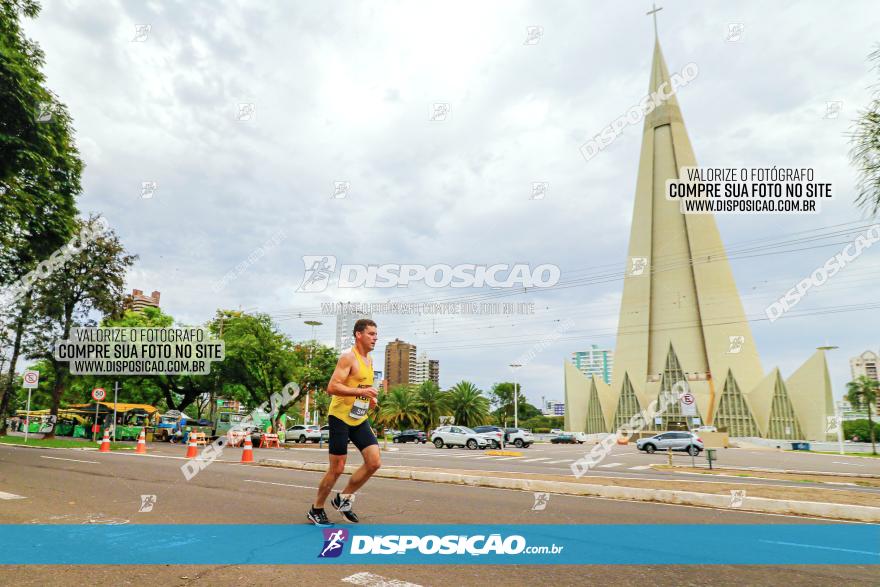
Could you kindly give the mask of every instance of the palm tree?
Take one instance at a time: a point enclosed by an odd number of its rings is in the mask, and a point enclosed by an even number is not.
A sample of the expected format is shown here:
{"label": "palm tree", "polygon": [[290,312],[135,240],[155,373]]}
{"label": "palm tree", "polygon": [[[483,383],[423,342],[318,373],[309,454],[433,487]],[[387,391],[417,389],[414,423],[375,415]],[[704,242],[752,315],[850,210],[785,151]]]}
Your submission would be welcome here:
{"label": "palm tree", "polygon": [[489,401],[473,383],[466,381],[460,381],[447,392],[447,406],[454,418],[455,424],[470,427],[481,425],[490,420],[489,409]]}
{"label": "palm tree", "polygon": [[376,423],[390,427],[402,429],[408,427],[421,426],[422,418],[419,408],[418,398],[414,389],[408,385],[399,385],[391,388],[388,393],[383,395],[382,402],[379,407],[379,412]]}
{"label": "palm tree", "polygon": [[864,409],[867,415],[868,423],[872,446],[872,454],[877,455],[876,447],[875,432],[871,416],[871,408],[877,404],[878,391],[880,393],[880,383],[863,375],[852,381],[847,384],[847,393],[846,398],[855,410]]}
{"label": "palm tree", "polygon": [[[859,117],[855,122],[855,129],[852,133],[850,141],[852,146],[850,152],[850,158],[858,173],[857,188],[858,195],[856,202],[869,210],[871,214],[876,215],[880,212],[880,87],[875,89],[873,98],[867,108],[860,113]],[[869,59],[875,62],[875,68],[880,72],[880,47],[869,55]]]}
{"label": "palm tree", "polygon": [[440,390],[436,383],[429,380],[421,384],[418,389],[417,394],[419,409],[426,432],[430,431],[438,426],[440,416],[446,414],[446,394]]}

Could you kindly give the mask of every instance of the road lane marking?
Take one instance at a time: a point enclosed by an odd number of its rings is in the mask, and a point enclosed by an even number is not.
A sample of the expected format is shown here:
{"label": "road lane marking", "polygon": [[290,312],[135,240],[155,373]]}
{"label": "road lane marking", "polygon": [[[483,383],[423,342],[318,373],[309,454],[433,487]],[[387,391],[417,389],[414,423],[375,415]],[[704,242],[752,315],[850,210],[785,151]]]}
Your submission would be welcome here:
{"label": "road lane marking", "polygon": [[300,488],[316,490],[319,488],[317,487],[305,486],[293,484],[273,482],[254,480],[245,479],[244,482],[248,482],[257,483],[267,484]]}
{"label": "road lane marking", "polygon": [[490,456],[479,456],[481,457],[476,457],[475,460],[482,460],[489,459],[493,459],[496,457]]}
{"label": "road lane marking", "polygon": [[836,464],[849,465],[854,466],[863,467],[866,465],[853,463],[845,462],[840,462],[834,461],[831,463]]}
{"label": "road lane marking", "polygon": [[554,464],[565,463],[574,462],[574,459],[563,459],[559,460],[555,460],[551,461],[545,464]]}
{"label": "road lane marking", "polygon": [[542,458],[538,458],[528,459],[521,462],[533,462],[549,460],[549,457],[540,457]]}
{"label": "road lane marking", "polygon": [[623,465],[623,463],[615,462],[614,463],[610,463],[599,465],[599,467],[606,468],[610,468],[617,467]]}
{"label": "road lane marking", "polygon": [[378,575],[367,572],[361,572],[345,577],[341,581],[367,587],[421,587],[420,585],[401,580],[391,579]]}
{"label": "road lane marking", "polygon": [[10,493],[0,491],[0,499],[5,500],[21,499],[25,499],[25,497],[23,496],[18,495]]}
{"label": "road lane marking", "polygon": [[48,459],[68,461],[84,463],[100,464],[98,461],[91,461],[75,459],[56,457],[41,455],[41,458]]}
{"label": "road lane marking", "polygon": [[867,551],[832,547],[797,543],[779,541],[759,540],[760,542],[791,546],[797,546],[807,548],[811,548],[846,552],[871,555],[880,557],[880,552]]}
{"label": "road lane marking", "polygon": [[512,457],[508,457],[497,459],[497,460],[501,461],[505,461],[517,459],[521,459],[524,457],[518,456],[514,456]]}
{"label": "road lane marking", "polygon": [[644,470],[651,469],[651,465],[639,465],[641,466],[637,466],[629,467],[628,470]]}

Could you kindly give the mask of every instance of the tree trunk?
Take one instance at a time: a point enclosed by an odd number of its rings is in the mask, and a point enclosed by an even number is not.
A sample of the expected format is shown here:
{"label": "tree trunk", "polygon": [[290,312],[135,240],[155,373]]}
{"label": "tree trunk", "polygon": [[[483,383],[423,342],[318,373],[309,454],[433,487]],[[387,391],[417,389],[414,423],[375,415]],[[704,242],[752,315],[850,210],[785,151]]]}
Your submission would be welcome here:
{"label": "tree trunk", "polygon": [[[52,362],[55,378],[55,384],[53,388],[50,415],[57,416],[61,399],[66,389],[69,372],[69,363],[55,361],[53,357]],[[70,336],[70,332],[73,324],[73,313],[75,304],[65,304],[65,309],[63,328],[62,340],[69,340]],[[54,427],[53,430],[45,435],[44,438],[55,438]]]}
{"label": "tree trunk", "polygon": [[15,324],[15,338],[7,377],[2,389],[0,389],[0,436],[4,436],[7,434],[6,417],[13,389],[15,372],[15,367],[20,354],[22,341],[25,329],[30,317],[31,304],[32,298],[30,293],[23,305]]}
{"label": "tree trunk", "polygon": [[871,406],[869,402],[868,406],[867,415],[869,428],[869,432],[872,446],[872,454],[877,455],[875,435],[875,431],[871,417]]}
{"label": "tree trunk", "polygon": [[[55,383],[52,392],[52,400],[50,414],[56,416],[56,423],[57,419],[58,410],[61,398],[66,388],[67,382],[68,372],[65,364],[52,360],[52,364],[55,376]],[[43,436],[44,439],[50,439],[55,438],[55,430],[54,428]]]}

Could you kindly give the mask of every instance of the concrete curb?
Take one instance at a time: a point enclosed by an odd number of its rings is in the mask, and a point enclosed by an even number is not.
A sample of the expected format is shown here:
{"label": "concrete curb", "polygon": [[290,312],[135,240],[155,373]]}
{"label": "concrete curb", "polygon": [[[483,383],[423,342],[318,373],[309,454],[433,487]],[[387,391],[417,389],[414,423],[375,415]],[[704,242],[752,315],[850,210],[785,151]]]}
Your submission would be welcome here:
{"label": "concrete curb", "polygon": [[[713,470],[730,470],[756,472],[777,473],[799,475],[809,475],[822,476],[843,477],[860,478],[879,479],[880,475],[856,473],[844,472],[831,472],[779,469],[727,466],[726,466],[716,466]],[[668,465],[662,464],[651,464],[650,468],[660,470],[671,470]],[[685,465],[673,465],[671,469],[679,469],[692,468]]]}
{"label": "concrete curb", "polygon": [[[742,505],[731,508],[732,496],[673,490],[598,485],[570,482],[560,482],[535,479],[501,478],[434,471],[425,471],[386,467],[379,470],[374,476],[379,477],[493,488],[552,493],[566,495],[586,496],[681,505],[686,505],[776,514],[801,515],[833,519],[880,523],[880,507],[830,503],[772,499],[757,497],[742,497]],[[327,464],[273,459],[261,459],[257,465],[312,471],[325,472]],[[358,467],[354,465],[347,465],[344,473],[353,473]]]}

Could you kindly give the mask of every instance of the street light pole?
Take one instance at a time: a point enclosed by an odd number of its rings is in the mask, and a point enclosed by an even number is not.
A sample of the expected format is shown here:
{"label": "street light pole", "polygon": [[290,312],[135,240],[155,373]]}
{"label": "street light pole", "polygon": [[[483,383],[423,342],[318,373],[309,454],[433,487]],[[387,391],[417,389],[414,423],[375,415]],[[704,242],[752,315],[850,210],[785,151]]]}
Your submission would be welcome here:
{"label": "street light pole", "polygon": [[515,372],[515,369],[519,368],[523,365],[515,363],[509,365],[514,371],[514,428],[518,428],[518,389],[517,380]]}

